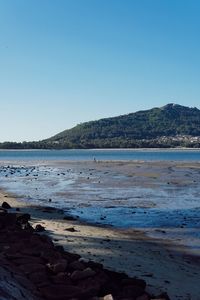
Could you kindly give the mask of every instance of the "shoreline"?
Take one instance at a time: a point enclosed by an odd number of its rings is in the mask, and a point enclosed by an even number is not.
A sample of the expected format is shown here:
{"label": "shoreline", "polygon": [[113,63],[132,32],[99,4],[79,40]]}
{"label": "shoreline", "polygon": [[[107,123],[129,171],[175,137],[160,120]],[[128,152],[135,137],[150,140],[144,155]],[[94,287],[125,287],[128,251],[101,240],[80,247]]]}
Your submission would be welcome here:
{"label": "shoreline", "polygon": [[25,149],[27,148],[21,149],[11,149],[7,148],[7,149],[0,148],[0,151],[55,151],[78,150],[87,150],[85,151],[92,150],[90,151],[94,150],[96,151],[100,150],[108,150],[112,151],[128,150],[133,151],[133,150],[137,151],[144,150],[157,151],[178,150],[195,150],[199,151],[200,149],[200,148],[184,147],[172,147],[162,148],[157,147],[153,148],[74,148],[54,149],[45,149],[41,148],[33,149],[35,148]]}
{"label": "shoreline", "polygon": [[[46,161],[40,162],[28,161],[23,164],[19,161],[15,162],[3,162],[9,166],[1,166],[1,187],[15,197],[20,199],[29,205],[31,201],[35,205],[47,206],[47,205],[62,209],[73,216],[79,218],[87,224],[120,229],[134,228],[139,231],[144,232],[153,239],[163,239],[166,243],[169,238],[181,247],[185,246],[190,251],[199,255],[200,241],[198,211],[199,203],[197,195],[200,191],[198,184],[200,177],[200,163],[190,162],[179,162],[157,161],[153,162],[135,161],[101,161],[97,162],[89,161]],[[123,214],[127,215],[125,219],[117,217]]]}
{"label": "shoreline", "polygon": [[91,259],[97,262],[103,263],[104,266],[115,271],[124,272],[131,276],[135,276],[147,281],[147,290],[156,294],[166,291],[171,299],[186,299],[198,300],[199,294],[198,282],[199,264],[199,258],[186,254],[184,247],[174,249],[172,244],[162,240],[154,239],[148,237],[139,230],[120,230],[112,227],[98,226],[79,221],[63,220],[64,215],[61,210],[35,206],[33,205],[27,206],[27,204],[9,195],[6,191],[0,190],[0,205],[4,201],[8,202],[11,206],[14,212],[18,207],[22,213],[30,213],[32,217],[31,223],[35,226],[36,224],[40,224],[46,228],[45,234],[48,234],[53,240],[55,244],[64,246],[66,251],[73,252],[80,255],[85,259]]}

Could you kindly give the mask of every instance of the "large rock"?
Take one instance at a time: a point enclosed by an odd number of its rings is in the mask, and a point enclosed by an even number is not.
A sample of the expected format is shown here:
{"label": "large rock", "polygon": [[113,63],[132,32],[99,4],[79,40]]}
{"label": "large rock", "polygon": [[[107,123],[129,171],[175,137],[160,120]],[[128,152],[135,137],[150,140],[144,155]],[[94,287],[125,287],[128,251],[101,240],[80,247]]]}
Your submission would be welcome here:
{"label": "large rock", "polygon": [[27,265],[34,264],[42,264],[42,262],[43,262],[41,258],[37,257],[25,256],[21,255],[21,258],[20,255],[17,256],[19,257],[12,258],[12,261],[17,265],[25,265],[29,264]]}
{"label": "large rock", "polygon": [[146,282],[144,280],[136,278],[126,278],[121,281],[121,282],[123,286],[131,286],[129,285],[139,286],[144,289],[145,289],[146,285]]}
{"label": "large rock", "polygon": [[16,218],[15,214],[5,213],[1,213],[0,216],[0,228],[8,228],[6,229],[14,228],[16,225]]}
{"label": "large rock", "polygon": [[94,276],[97,273],[90,268],[86,268],[85,270],[81,271],[77,270],[72,273],[71,275],[71,279],[76,281],[79,280]]}
{"label": "large rock", "polygon": [[26,213],[27,214],[20,213],[19,212],[16,216],[18,222],[22,224],[24,224],[28,222],[31,218],[30,214]]}
{"label": "large rock", "polygon": [[44,271],[45,269],[45,265],[37,263],[38,264],[34,263],[29,263],[31,264],[27,264],[19,266],[20,270],[24,272],[24,274],[27,274],[28,275],[32,273]]}
{"label": "large rock", "polygon": [[11,209],[11,205],[10,207],[9,203],[5,202],[2,203],[2,208],[7,209]]}
{"label": "large rock", "polygon": [[62,273],[60,272],[65,272],[67,267],[67,261],[63,259],[61,259],[55,263],[48,263],[47,265],[48,269],[54,273],[55,274]]}
{"label": "large rock", "polygon": [[40,224],[37,224],[35,227],[35,232],[41,232],[45,231],[45,227]]}
{"label": "large rock", "polygon": [[74,261],[69,264],[69,268],[73,270],[80,270],[81,271],[85,269],[85,266],[82,262],[78,261]]}
{"label": "large rock", "polygon": [[51,284],[51,285],[41,288],[40,289],[41,292],[45,299],[52,300],[66,300],[72,298],[76,298],[76,296],[79,300],[79,296],[82,294],[82,290],[79,287],[70,285],[58,284]]}
{"label": "large rock", "polygon": [[71,279],[66,272],[62,272],[55,275],[52,275],[51,277],[51,281],[56,284],[60,284],[73,285],[73,284]]}
{"label": "large rock", "polygon": [[138,286],[131,285],[129,286],[125,286],[122,291],[121,295],[125,298],[132,297],[130,298],[136,299],[138,297],[143,295],[144,293],[144,289],[142,287]]}
{"label": "large rock", "polygon": [[44,271],[40,271],[34,272],[29,274],[29,278],[31,281],[32,282],[38,287],[42,287],[50,284],[50,281],[45,271],[43,270]]}

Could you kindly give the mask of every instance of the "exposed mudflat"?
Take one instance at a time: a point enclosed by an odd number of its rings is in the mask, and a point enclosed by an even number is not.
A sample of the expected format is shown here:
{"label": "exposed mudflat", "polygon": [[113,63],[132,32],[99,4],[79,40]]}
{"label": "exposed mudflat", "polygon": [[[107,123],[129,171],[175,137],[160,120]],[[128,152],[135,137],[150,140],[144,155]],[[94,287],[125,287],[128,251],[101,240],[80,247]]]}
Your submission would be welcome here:
{"label": "exposed mudflat", "polygon": [[140,229],[150,236],[155,238],[171,240],[180,245],[188,246],[194,253],[198,254],[200,249],[200,234],[199,230],[200,224],[200,188],[199,184],[200,178],[200,163],[186,162],[97,162],[57,162],[40,163],[26,163],[2,164],[0,171],[1,188],[2,187],[28,203],[32,203],[42,205],[49,205],[54,207],[61,208],[67,213],[77,217],[84,221],[96,224],[113,226],[117,228],[135,228]]}

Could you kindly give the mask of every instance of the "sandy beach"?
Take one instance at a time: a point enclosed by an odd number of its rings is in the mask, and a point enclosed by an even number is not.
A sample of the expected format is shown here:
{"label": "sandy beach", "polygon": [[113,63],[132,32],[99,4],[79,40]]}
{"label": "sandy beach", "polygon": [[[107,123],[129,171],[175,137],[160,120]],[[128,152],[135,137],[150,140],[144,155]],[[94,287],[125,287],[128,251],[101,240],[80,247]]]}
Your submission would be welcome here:
{"label": "sandy beach", "polygon": [[[64,219],[64,215],[62,210],[34,205],[29,205],[24,201],[20,201],[20,199],[13,197],[1,189],[0,196],[0,204],[4,201],[9,203],[14,211],[18,208],[23,212],[31,213],[33,226],[40,224],[44,226],[46,230],[45,233],[51,236],[54,242],[59,245],[63,245],[66,250],[79,254],[85,259],[91,259],[103,263],[104,266],[112,270],[125,272],[131,276],[135,276],[145,279],[148,285],[147,290],[157,294],[160,292],[167,292],[171,299],[198,300],[200,291],[199,284],[199,257],[189,252],[187,247],[176,244],[169,240],[157,239],[148,236],[140,230],[126,229],[117,229],[110,227],[93,225],[83,222]],[[120,173],[123,164],[119,163],[115,165],[115,172]],[[150,182],[153,175],[148,171],[145,177],[150,177]],[[107,163],[106,168],[111,168]],[[100,167],[105,168],[106,165]],[[128,168],[124,169],[128,172]],[[191,168],[195,167],[190,165]]]}

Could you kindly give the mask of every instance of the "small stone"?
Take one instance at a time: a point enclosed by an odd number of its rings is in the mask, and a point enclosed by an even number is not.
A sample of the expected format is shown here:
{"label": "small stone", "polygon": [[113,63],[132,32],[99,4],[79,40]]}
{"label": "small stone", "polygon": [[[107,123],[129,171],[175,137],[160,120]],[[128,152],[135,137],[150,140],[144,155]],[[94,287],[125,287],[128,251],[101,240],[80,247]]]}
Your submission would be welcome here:
{"label": "small stone", "polygon": [[78,259],[78,260],[83,263],[88,263],[89,261],[89,259],[81,257]]}
{"label": "small stone", "polygon": [[70,228],[66,228],[65,231],[73,232],[77,232],[77,230],[73,227],[68,227]]}
{"label": "small stone", "polygon": [[78,219],[76,217],[68,215],[65,215],[63,218],[63,220],[75,221]]}
{"label": "small stone", "polygon": [[95,272],[97,270],[98,271],[103,269],[103,265],[100,263],[95,262],[91,260],[87,263],[87,267],[89,267],[93,269]]}

